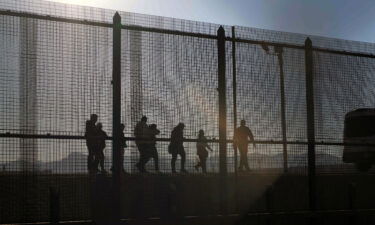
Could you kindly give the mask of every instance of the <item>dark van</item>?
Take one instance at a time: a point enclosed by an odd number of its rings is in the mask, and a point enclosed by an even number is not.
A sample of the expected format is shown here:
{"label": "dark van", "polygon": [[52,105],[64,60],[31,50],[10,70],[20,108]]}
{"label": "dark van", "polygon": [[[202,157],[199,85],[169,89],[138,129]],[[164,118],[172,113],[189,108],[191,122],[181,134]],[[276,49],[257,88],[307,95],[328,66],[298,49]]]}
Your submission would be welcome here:
{"label": "dark van", "polygon": [[375,162],[375,109],[371,108],[362,108],[349,112],[345,115],[344,134],[344,141],[343,162],[348,163],[354,163],[359,171],[368,171]]}

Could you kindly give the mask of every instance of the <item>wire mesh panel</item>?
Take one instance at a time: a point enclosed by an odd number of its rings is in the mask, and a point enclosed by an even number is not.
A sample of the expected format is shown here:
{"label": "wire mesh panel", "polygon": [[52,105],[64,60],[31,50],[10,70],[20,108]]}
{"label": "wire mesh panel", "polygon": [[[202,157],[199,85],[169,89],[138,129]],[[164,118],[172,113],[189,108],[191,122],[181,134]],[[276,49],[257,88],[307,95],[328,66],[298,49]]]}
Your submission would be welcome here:
{"label": "wire mesh panel", "polygon": [[[99,115],[99,119],[106,131],[111,131],[111,55],[111,29],[106,28],[33,19],[7,16],[0,16],[0,49],[2,53],[0,57],[1,78],[0,87],[0,128],[1,132],[16,135],[22,138],[2,138],[0,142],[0,161],[2,173],[10,177],[9,186],[2,185],[2,193],[6,196],[15,196],[24,192],[23,201],[18,201],[22,206],[17,205],[13,208],[1,210],[4,214],[0,218],[12,219],[6,215],[14,214],[14,218],[20,218],[23,222],[46,220],[48,215],[48,187],[57,187],[68,202],[63,204],[61,211],[63,220],[77,218],[75,213],[66,213],[65,210],[73,210],[69,205],[80,205],[88,200],[73,195],[72,193],[80,193],[82,197],[87,196],[87,185],[82,185],[78,179],[72,178],[78,174],[87,173],[87,149],[83,140],[59,140],[63,138],[83,138],[85,122],[93,112]],[[88,215],[88,207],[81,207],[79,215]],[[46,138],[28,138],[28,135],[42,135]],[[109,155],[111,147],[108,142],[106,151]],[[49,138],[49,136],[59,136],[60,138]],[[71,188],[66,189],[67,184]],[[107,164],[108,170],[111,165]]]}
{"label": "wire mesh panel", "polygon": [[[174,127],[181,122],[185,124],[184,137],[188,139],[197,139],[199,129],[204,129],[207,138],[218,138],[218,123],[217,62],[217,51],[216,40],[146,32],[123,30],[122,35],[123,39],[122,44],[123,48],[122,61],[122,77],[124,89],[123,96],[123,113],[126,126],[126,133],[133,137],[134,128],[143,115],[148,116],[148,124],[156,124],[160,132],[159,138],[169,138]],[[162,172],[170,172],[170,155],[167,148],[168,143],[159,142],[157,146]],[[196,161],[196,143],[185,143],[185,150],[187,154],[187,167],[189,171],[194,171],[193,167]],[[131,141],[129,150],[133,168],[139,157],[138,151]],[[214,156],[218,154],[217,150],[210,155]]]}
{"label": "wire mesh panel", "polygon": [[[237,116],[238,120],[245,120],[247,125],[253,132],[255,140],[260,141],[280,141],[282,137],[281,129],[280,106],[280,93],[279,74],[277,61],[277,57],[271,52],[267,52],[259,45],[246,44],[238,43],[236,47],[237,75]],[[250,158],[265,155],[282,155],[282,149],[275,145],[273,147],[261,144],[258,144],[255,149],[249,144]],[[258,167],[271,167],[271,165],[267,165],[267,161],[259,161],[263,164]]]}
{"label": "wire mesh panel", "polygon": [[[0,223],[47,221],[50,202],[48,194],[51,187],[60,191],[61,220],[80,220],[90,218],[90,189],[94,186],[88,175],[87,161],[88,151],[84,137],[85,123],[94,112],[108,136],[112,136],[112,45],[112,21],[113,11],[34,0],[8,1],[0,2],[0,147],[0,196],[7,204],[0,204]],[[162,215],[157,209],[160,201],[168,201],[167,190],[183,190],[191,196],[199,192],[199,184],[207,185],[213,193],[195,198],[184,199],[187,214],[201,213],[196,206],[202,200],[212,208],[209,214],[218,213],[220,196],[219,173],[219,129],[218,50],[216,34],[219,25],[213,24],[122,12],[121,49],[121,122],[125,124],[124,133],[128,140],[124,155],[124,168],[130,175],[124,179],[123,217],[135,217],[144,209],[144,216],[154,217]],[[283,170],[305,175],[308,167],[305,52],[302,45],[307,36],[252,28],[236,27],[235,51],[231,38],[225,42],[226,58],[227,165],[233,204],[237,204],[237,190],[248,191],[247,184],[238,189],[236,176],[232,176],[237,162],[233,145],[234,130],[243,119],[255,135],[256,147],[250,142],[247,156],[252,172],[238,176],[273,174],[272,183]],[[314,48],[313,56],[316,148],[316,168],[319,173],[354,172],[354,165],[342,163],[344,123],[346,113],[359,108],[373,108],[375,100],[374,83],[374,58],[344,53],[336,54]],[[210,176],[170,176],[172,155],[167,152],[172,130],[180,121],[186,125],[184,130],[187,172],[195,175],[202,172],[197,166],[197,139],[199,130],[203,129],[212,149],[207,160],[207,170]],[[147,125],[156,124],[160,132],[156,145],[161,174],[156,173],[155,160],[149,160],[145,169],[153,172],[144,179],[136,167],[140,154],[134,140],[134,128],[144,115],[148,117]],[[313,37],[313,46],[372,53],[375,45],[317,37]],[[112,143],[106,140],[104,168],[109,172],[112,165]],[[89,19],[100,23],[88,25],[89,21],[79,20],[61,22],[61,18]],[[229,26],[225,26],[226,37],[231,37]],[[141,202],[140,206],[133,207],[133,202]],[[103,183],[110,184],[108,175]],[[180,158],[175,168],[182,166]],[[110,190],[108,185],[99,190]],[[265,184],[259,190],[265,189]]]}

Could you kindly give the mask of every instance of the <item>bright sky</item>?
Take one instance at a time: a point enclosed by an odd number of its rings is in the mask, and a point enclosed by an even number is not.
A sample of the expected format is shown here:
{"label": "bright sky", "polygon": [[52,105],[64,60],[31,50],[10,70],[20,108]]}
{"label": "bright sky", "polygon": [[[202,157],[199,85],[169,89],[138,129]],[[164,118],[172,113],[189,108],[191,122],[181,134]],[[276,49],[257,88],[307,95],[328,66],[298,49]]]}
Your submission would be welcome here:
{"label": "bright sky", "polygon": [[84,5],[103,8],[154,15],[222,24],[229,25],[236,25],[291,32],[330,37],[352,40],[362,41],[375,43],[375,0],[230,0],[123,0],[49,0],[52,1]]}

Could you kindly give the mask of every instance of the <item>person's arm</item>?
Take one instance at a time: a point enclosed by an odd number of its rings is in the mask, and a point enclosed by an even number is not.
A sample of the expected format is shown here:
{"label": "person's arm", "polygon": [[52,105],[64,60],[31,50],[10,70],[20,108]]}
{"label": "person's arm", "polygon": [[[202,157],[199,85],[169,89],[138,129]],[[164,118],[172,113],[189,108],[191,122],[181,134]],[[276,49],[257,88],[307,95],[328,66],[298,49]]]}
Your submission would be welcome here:
{"label": "person's arm", "polygon": [[213,152],[213,150],[208,144],[207,142],[206,144],[207,148],[212,152]]}
{"label": "person's arm", "polygon": [[121,137],[122,141],[121,145],[122,143],[122,148],[124,148],[128,147],[126,142],[125,135],[122,133]]}
{"label": "person's arm", "polygon": [[251,142],[252,140],[254,148],[256,148],[256,145],[254,141],[255,141],[252,131],[249,129],[248,128],[249,133],[248,131],[248,135]]}
{"label": "person's arm", "polygon": [[207,138],[204,137],[204,141],[205,147],[211,151],[212,153],[213,151],[213,149],[208,145]]}

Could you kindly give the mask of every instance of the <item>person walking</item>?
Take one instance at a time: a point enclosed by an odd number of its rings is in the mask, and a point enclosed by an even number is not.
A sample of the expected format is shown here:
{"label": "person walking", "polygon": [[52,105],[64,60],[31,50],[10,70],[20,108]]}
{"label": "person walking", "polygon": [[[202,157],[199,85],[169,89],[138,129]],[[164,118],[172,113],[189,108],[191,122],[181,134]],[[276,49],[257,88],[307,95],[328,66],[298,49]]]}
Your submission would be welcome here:
{"label": "person walking", "polygon": [[123,173],[127,173],[126,172],[124,168],[124,155],[125,149],[127,146],[127,145],[124,132],[125,126],[122,122],[120,125],[120,130],[121,130],[120,134],[120,138],[121,154],[120,162],[121,164],[121,170]]}
{"label": "person walking", "polygon": [[181,172],[186,173],[187,173],[187,170],[185,170],[185,165],[186,155],[183,144],[184,139],[183,135],[183,131],[185,127],[184,123],[180,123],[172,130],[171,135],[171,141],[168,147],[168,151],[171,155],[172,153],[172,158],[171,163],[172,173],[176,173],[175,162],[176,164],[177,156],[180,155],[181,159]]}
{"label": "person walking", "polygon": [[148,153],[147,161],[153,157],[155,169],[156,172],[159,172],[159,166],[158,153],[156,147],[156,135],[160,134],[160,130],[157,129],[157,125],[155,124],[151,124],[149,127],[148,132],[149,132],[148,136],[149,140],[148,141],[148,145],[147,149]]}
{"label": "person walking", "polygon": [[88,148],[87,167],[89,173],[96,173],[97,171],[97,167],[95,170],[94,165],[94,164],[96,148],[96,141],[95,141],[97,134],[97,129],[96,124],[98,117],[96,114],[90,114],[90,119],[86,121],[85,128],[85,135],[87,150]]}
{"label": "person walking", "polygon": [[140,157],[138,162],[136,166],[140,172],[147,172],[145,169],[145,164],[147,161],[147,150],[148,146],[147,144],[148,134],[148,130],[149,128],[147,124],[147,117],[143,116],[139,122],[137,123],[134,131],[134,135],[136,139],[135,142],[137,147],[140,154]]}
{"label": "person walking", "polygon": [[197,148],[197,154],[199,158],[199,161],[196,166],[195,164],[195,168],[198,172],[199,167],[201,167],[203,173],[207,173],[206,166],[206,161],[208,157],[208,153],[207,149],[208,149],[212,152],[213,151],[211,147],[208,145],[206,137],[204,136],[204,132],[203,130],[199,130],[198,139],[196,146]]}
{"label": "person walking", "polygon": [[249,140],[253,142],[254,149],[256,146],[254,142],[254,137],[252,131],[246,126],[246,122],[245,120],[241,120],[240,127],[236,128],[234,132],[234,138],[233,136],[234,144],[234,148],[238,147],[240,155],[240,160],[239,171],[243,171],[243,167],[244,168],[248,171],[250,171],[250,168],[249,168],[247,155],[248,151],[248,146]]}
{"label": "person walking", "polygon": [[97,149],[95,159],[95,165],[96,169],[99,162],[99,164],[101,169],[101,173],[105,174],[108,172],[105,170],[104,163],[104,158],[105,160],[104,151],[106,145],[105,141],[107,137],[108,137],[106,133],[102,128],[103,128],[102,123],[98,123],[97,126],[97,130],[98,134],[97,139]]}

